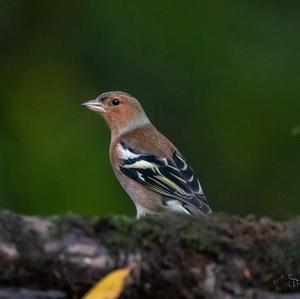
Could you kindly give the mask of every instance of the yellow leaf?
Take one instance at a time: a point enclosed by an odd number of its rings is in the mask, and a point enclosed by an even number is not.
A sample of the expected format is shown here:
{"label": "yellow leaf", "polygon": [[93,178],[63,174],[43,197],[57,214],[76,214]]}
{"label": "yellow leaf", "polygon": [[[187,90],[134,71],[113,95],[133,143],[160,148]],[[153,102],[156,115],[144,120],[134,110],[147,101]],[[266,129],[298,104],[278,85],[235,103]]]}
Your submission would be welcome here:
{"label": "yellow leaf", "polygon": [[130,272],[130,268],[121,268],[114,271],[113,271],[107,275],[96,284],[83,298],[84,299],[118,299],[124,287],[125,281],[125,280],[128,276]]}

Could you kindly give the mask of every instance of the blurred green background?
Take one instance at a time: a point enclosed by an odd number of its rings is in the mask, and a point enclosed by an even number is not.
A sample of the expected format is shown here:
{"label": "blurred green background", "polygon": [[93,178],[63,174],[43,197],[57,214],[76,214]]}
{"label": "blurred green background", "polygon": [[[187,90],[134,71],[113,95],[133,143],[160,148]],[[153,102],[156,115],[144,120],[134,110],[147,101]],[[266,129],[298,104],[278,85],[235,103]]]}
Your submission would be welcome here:
{"label": "blurred green background", "polygon": [[105,91],[114,90],[126,91],[139,98],[152,122],[177,145],[197,173],[213,209],[243,215],[250,213],[283,219],[299,214],[300,206],[300,1],[105,1],[0,1],[0,79],[0,207],[28,214],[78,213],[88,215],[122,214],[135,215],[134,206],[115,178],[108,159],[110,134],[103,121],[95,114],[81,107],[81,103]]}

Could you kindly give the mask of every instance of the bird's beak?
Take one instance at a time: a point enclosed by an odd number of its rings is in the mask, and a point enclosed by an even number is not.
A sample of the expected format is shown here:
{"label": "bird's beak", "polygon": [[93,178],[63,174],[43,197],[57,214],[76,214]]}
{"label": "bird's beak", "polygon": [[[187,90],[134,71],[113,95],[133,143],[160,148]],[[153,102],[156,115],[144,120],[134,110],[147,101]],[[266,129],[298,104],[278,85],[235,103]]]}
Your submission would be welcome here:
{"label": "bird's beak", "polygon": [[103,104],[96,99],[92,100],[91,100],[82,104],[84,106],[85,106],[90,110],[96,112],[106,112],[106,111],[103,106]]}

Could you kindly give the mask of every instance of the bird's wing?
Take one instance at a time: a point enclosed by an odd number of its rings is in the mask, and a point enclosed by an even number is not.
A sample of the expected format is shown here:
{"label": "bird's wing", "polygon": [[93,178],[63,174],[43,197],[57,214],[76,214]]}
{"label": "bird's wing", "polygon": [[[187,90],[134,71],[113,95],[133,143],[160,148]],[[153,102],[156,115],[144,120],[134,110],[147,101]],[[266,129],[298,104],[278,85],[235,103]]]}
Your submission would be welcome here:
{"label": "bird's wing", "polygon": [[123,143],[119,143],[119,148],[121,152],[121,161],[119,167],[120,171],[127,176],[148,188],[162,195],[166,200],[166,205],[168,205],[168,200],[173,203],[180,203],[181,207],[189,214],[193,214],[196,212],[201,212],[206,214],[210,214],[211,210],[206,199],[199,182],[192,169],[186,162],[182,155],[176,151],[173,152],[172,159],[162,158],[155,155],[139,153],[131,149]]}

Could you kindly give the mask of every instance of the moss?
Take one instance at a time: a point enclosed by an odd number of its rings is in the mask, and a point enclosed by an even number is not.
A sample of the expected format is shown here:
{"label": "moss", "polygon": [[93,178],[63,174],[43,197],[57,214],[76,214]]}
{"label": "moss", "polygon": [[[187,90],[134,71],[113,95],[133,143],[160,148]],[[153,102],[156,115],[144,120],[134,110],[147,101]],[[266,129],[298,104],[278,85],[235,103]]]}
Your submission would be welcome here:
{"label": "moss", "polygon": [[[183,267],[181,271],[188,282],[194,278],[189,269],[184,267],[185,260],[180,260],[183,252],[187,252],[191,255],[203,255],[212,258],[214,262],[227,264],[229,256],[238,256],[247,261],[253,276],[252,283],[271,290],[275,288],[271,281],[281,273],[291,273],[300,278],[300,229],[299,220],[290,231],[290,235],[278,234],[279,230],[268,229],[269,224],[265,227],[256,219],[241,219],[237,217],[218,215],[214,217],[199,217],[195,218],[182,215],[168,214],[157,216],[148,216],[138,220],[124,216],[109,216],[101,219],[84,217],[71,214],[63,217],[54,217],[50,219],[54,224],[54,229],[51,233],[51,237],[58,240],[67,233],[76,231],[99,241],[102,245],[106,246],[112,255],[118,255],[120,251],[133,253],[140,252],[147,261],[160,263],[160,268],[165,261],[160,260],[159,256],[167,256],[178,261],[177,267]],[[279,291],[292,291],[286,289],[285,285],[275,287]],[[33,242],[35,242],[34,236],[30,236]],[[9,221],[9,223],[16,223],[16,221]],[[18,229],[20,223],[15,226]]]}
{"label": "moss", "polygon": [[[161,247],[164,251],[172,251],[179,248],[188,248],[197,251],[206,251],[219,257],[223,256],[224,250],[230,249],[230,240],[225,236],[220,235],[213,227],[209,220],[205,217],[193,218],[180,215],[164,215],[160,216],[148,216],[138,221],[134,219],[125,217],[107,217],[100,220],[94,225],[95,234],[98,234],[104,244],[113,252],[121,248],[129,250],[145,249],[149,248],[154,244]],[[208,226],[212,226],[210,230]]]}
{"label": "moss", "polygon": [[[293,273],[296,277],[300,277],[300,226],[296,226],[291,235],[287,236],[281,234],[277,237],[273,230],[267,231],[256,219],[246,220],[240,220],[235,217],[219,218],[200,217],[196,218],[174,215],[149,216],[137,221],[131,218],[123,217],[109,217],[99,220],[95,227],[95,232],[101,236],[101,241],[113,252],[118,252],[121,248],[131,252],[140,251],[154,256],[153,248],[169,255],[177,255],[179,250],[190,250],[194,253],[200,253],[211,257],[217,262],[227,262],[229,256],[240,256],[247,261],[253,275],[252,284],[261,286],[270,290],[274,290],[273,280],[275,276],[284,273]],[[286,292],[286,287],[282,285],[277,290]],[[264,234],[265,240],[260,235]],[[185,275],[191,275],[187,271]],[[256,236],[259,241],[255,241]],[[247,245],[243,244],[243,239]]]}
{"label": "moss", "polygon": [[[171,298],[175,298],[178,293],[193,292],[195,298],[200,298],[203,292],[202,284],[207,276],[207,266],[211,266],[212,275],[216,278],[217,285],[224,287],[234,294],[239,294],[250,288],[260,288],[280,292],[295,292],[300,288],[290,288],[286,282],[274,286],[273,280],[281,274],[287,277],[290,273],[296,278],[300,278],[300,219],[285,223],[275,223],[269,219],[243,218],[219,214],[209,217],[199,217],[195,218],[182,215],[168,214],[157,216],[149,216],[139,220],[122,216],[111,216],[100,219],[83,217],[71,214],[62,217],[56,216],[49,218],[51,224],[48,230],[36,229],[26,223],[27,219],[10,213],[4,214],[0,222],[0,232],[15,244],[21,253],[21,259],[26,266],[26,276],[29,280],[42,287],[55,281],[55,286],[63,284],[62,279],[56,280],[56,273],[63,273],[68,267],[76,274],[73,279],[80,281],[77,273],[84,273],[83,268],[77,268],[77,264],[62,262],[59,257],[60,250],[64,254],[64,244],[78,240],[90,244],[99,245],[100,254],[107,253],[116,266],[127,265],[127,259],[137,252],[142,261],[141,273],[142,281],[146,281],[156,293],[158,299],[167,294]],[[44,241],[51,239],[62,245],[53,256],[43,255]],[[22,284],[19,270],[14,277],[14,282]],[[150,291],[136,281],[138,287],[143,294]],[[97,280],[103,269],[96,269],[94,274]],[[75,257],[71,254],[66,254],[66,261]],[[90,276],[92,269],[86,269]],[[31,262],[35,261],[38,255],[38,263]],[[136,290],[136,285],[129,290]],[[82,288],[87,286],[84,281]],[[112,270],[108,267],[105,271]],[[3,269],[7,268],[4,264]]]}

